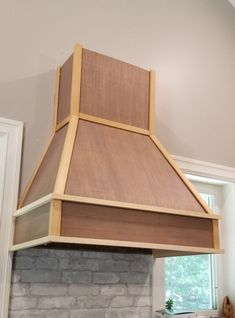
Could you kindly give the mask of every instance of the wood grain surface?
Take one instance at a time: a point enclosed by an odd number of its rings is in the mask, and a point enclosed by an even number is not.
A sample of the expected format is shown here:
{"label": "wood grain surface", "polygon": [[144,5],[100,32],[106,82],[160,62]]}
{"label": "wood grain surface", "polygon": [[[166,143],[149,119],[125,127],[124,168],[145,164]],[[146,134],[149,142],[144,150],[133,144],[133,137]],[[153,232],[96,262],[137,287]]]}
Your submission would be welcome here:
{"label": "wood grain surface", "polygon": [[71,93],[72,83],[72,75],[73,59],[73,55],[71,55],[68,60],[64,63],[60,70],[60,74],[59,93],[58,101],[57,120],[57,125],[62,121],[69,115],[70,115]]}
{"label": "wood grain surface", "polygon": [[62,202],[62,209],[61,236],[104,239],[151,243],[180,245],[213,248],[213,237],[212,220],[208,220],[197,218],[192,219],[191,217],[177,216],[137,211],[111,207],[95,206],[87,204],[82,204],[67,202]]}
{"label": "wood grain surface", "polygon": [[68,125],[66,125],[56,133],[53,140],[50,145],[46,154],[34,179],[23,203],[23,205],[26,205],[52,192],[53,192],[56,178],[63,148]]}
{"label": "wood grain surface", "polygon": [[50,203],[48,203],[44,205],[37,208],[33,211],[29,213],[23,215],[16,218],[15,223],[14,244],[18,244],[36,239],[43,237],[48,235],[49,221]]}
{"label": "wood grain surface", "polygon": [[98,124],[80,120],[79,123],[66,186],[65,190],[65,194],[109,200],[165,207],[187,211],[204,212],[204,210],[174,170],[148,136],[122,130]]}
{"label": "wood grain surface", "polygon": [[96,53],[83,48],[82,67],[81,98],[80,107],[80,111],[87,114],[130,125],[146,129],[148,129],[149,117],[149,72],[143,69],[120,61],[104,55]]}

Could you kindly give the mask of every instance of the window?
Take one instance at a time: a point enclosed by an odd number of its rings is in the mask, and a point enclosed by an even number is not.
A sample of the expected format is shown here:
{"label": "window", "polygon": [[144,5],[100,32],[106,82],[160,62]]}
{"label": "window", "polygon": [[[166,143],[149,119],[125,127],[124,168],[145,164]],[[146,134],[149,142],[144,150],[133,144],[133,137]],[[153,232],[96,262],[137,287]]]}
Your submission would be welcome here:
{"label": "window", "polygon": [[[197,255],[193,256],[170,257],[165,258],[165,300],[172,298],[174,302],[174,311],[194,311],[211,310],[217,308],[216,286],[215,263],[215,257],[212,255]],[[212,210],[215,210],[215,199],[214,195],[206,193],[201,193],[202,198],[203,198]]]}
{"label": "window", "polygon": [[166,301],[170,296],[174,301],[174,311],[188,311],[216,309],[215,285],[214,272],[213,268],[214,266],[214,259],[212,255],[199,255],[195,256],[187,256],[167,258],[165,263],[166,281]]}

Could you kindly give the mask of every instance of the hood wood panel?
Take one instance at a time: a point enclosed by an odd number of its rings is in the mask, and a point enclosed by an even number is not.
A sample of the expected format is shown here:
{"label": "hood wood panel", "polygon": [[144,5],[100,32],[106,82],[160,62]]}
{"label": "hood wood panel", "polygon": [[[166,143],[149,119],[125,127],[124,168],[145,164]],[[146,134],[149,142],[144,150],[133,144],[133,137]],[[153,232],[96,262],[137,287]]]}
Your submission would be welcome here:
{"label": "hood wood panel", "polygon": [[145,129],[148,129],[149,123],[149,73],[148,71],[132,65],[125,63],[113,58],[85,49],[83,49],[82,64],[81,100],[80,107],[80,111],[87,114]]}
{"label": "hood wood panel", "polygon": [[[157,257],[166,256],[208,253],[221,253],[218,222],[219,217],[212,212],[155,136],[154,125],[154,77],[152,72],[85,49],[77,44],[73,54],[57,72],[53,137],[28,186],[15,214],[15,229],[14,242],[11,249],[15,250],[51,242],[146,248],[152,249]],[[27,235],[22,234],[27,228]]]}
{"label": "hood wood panel", "polygon": [[63,121],[66,117],[70,115],[71,94],[72,84],[72,79],[73,59],[73,55],[71,55],[67,61],[64,64],[60,71],[60,78],[58,96],[58,110],[56,115],[57,119],[57,124],[58,124]]}
{"label": "hood wood panel", "polygon": [[182,182],[180,178],[148,136],[103,125],[82,120],[80,120],[78,126],[67,182],[65,190],[65,194],[76,196],[80,196],[140,204],[200,212],[205,212],[199,203],[188,189]]}
{"label": "hood wood panel", "polygon": [[[62,210],[62,219],[61,236],[99,239],[108,240],[115,242],[121,239],[127,242],[134,242],[145,243],[177,245],[196,246],[206,248],[213,248],[212,223],[207,219],[195,218],[192,225],[192,218],[184,216],[145,212],[136,210],[99,206],[69,202],[64,202]],[[170,232],[170,236],[165,234]]]}
{"label": "hood wood panel", "polygon": [[54,188],[59,167],[64,144],[67,131],[67,126],[55,133],[55,134],[49,143],[48,148],[39,167],[35,175],[32,183],[24,199],[23,206],[24,206],[37,200],[54,191]]}

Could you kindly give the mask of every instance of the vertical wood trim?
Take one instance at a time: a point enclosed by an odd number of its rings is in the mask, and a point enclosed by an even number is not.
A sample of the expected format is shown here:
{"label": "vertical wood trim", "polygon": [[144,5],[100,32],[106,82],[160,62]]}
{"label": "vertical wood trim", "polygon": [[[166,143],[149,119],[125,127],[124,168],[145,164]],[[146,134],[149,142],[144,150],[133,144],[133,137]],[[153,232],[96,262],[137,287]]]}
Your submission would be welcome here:
{"label": "vertical wood trim", "polygon": [[78,123],[78,117],[74,116],[71,116],[66,137],[62,154],[58,172],[55,185],[54,192],[57,194],[64,194],[67,179],[70,163],[71,158],[75,140]]}
{"label": "vertical wood trim", "polygon": [[41,165],[46,154],[53,140],[55,134],[53,133],[42,155],[40,160],[38,162],[32,176],[29,181],[20,200],[18,205],[18,209],[21,208],[25,200],[31,186]]}
{"label": "vertical wood trim", "polygon": [[220,242],[219,229],[219,225],[218,220],[212,220],[213,230],[213,238],[214,248],[220,248]]}
{"label": "vertical wood trim", "polygon": [[57,122],[58,105],[59,96],[59,92],[60,76],[60,67],[57,67],[56,69],[55,80],[55,84],[54,101],[54,109],[53,120],[53,124],[52,128],[55,133]]}
{"label": "vertical wood trim", "polygon": [[150,135],[155,135],[155,90],[156,76],[155,72],[151,70],[150,73],[150,88],[149,95],[150,93],[149,106],[149,127]]}
{"label": "vertical wood trim", "polygon": [[61,215],[62,201],[60,200],[52,200],[50,207],[50,211],[49,226],[49,235],[53,235],[60,236],[61,224]]}
{"label": "vertical wood trim", "polygon": [[202,206],[206,213],[213,213],[212,211],[205,202],[200,196],[197,191],[192,184],[185,176],[178,166],[176,162],[172,159],[170,155],[163,146],[160,142],[154,135],[150,135],[150,137],[154,143],[155,144],[166,159],[178,175],[188,188],[200,205]]}
{"label": "vertical wood trim", "polygon": [[78,116],[80,103],[80,93],[81,77],[82,57],[82,46],[78,44],[77,44],[74,49],[73,56],[73,62],[72,79],[71,98],[70,113],[73,117],[73,115]]}

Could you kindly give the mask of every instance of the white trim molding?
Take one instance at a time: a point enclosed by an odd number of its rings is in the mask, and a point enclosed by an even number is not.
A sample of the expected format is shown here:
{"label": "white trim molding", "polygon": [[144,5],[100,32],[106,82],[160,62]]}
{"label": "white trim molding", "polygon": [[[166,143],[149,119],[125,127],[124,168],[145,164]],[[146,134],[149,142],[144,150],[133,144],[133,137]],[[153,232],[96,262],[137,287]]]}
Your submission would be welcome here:
{"label": "white trim molding", "polygon": [[21,153],[22,145],[23,123],[3,118],[0,117],[0,243],[0,314],[0,318],[4,318],[8,317],[8,311],[11,275],[12,263],[12,253],[8,251],[12,239],[13,227],[12,216],[17,206],[19,184]]}
{"label": "white trim molding", "polygon": [[235,168],[216,164],[197,160],[183,157],[174,155],[172,155],[173,159],[177,162],[179,166],[183,171],[185,173],[213,179],[216,179],[229,182],[235,182]]}

